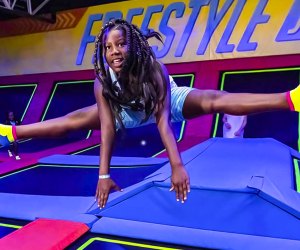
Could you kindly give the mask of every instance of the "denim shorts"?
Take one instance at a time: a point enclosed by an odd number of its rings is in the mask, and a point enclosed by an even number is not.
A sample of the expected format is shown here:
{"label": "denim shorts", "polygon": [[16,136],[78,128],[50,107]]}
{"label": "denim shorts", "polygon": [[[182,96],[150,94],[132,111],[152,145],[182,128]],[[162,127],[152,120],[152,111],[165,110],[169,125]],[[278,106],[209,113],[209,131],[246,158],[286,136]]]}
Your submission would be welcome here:
{"label": "denim shorts", "polygon": [[183,106],[187,95],[194,89],[190,87],[174,87],[172,88],[171,89],[171,116],[172,122],[180,122],[185,120],[183,116]]}

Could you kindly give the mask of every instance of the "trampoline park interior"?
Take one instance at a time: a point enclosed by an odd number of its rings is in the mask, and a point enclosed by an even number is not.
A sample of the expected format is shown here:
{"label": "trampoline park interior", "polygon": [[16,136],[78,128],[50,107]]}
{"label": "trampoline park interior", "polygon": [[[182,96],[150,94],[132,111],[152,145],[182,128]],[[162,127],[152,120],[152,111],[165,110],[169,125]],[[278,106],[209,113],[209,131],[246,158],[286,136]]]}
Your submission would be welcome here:
{"label": "trampoline park interior", "polygon": [[[249,115],[244,137],[240,139],[222,138],[222,114],[207,115],[181,123],[174,123],[173,127],[183,162],[190,176],[191,191],[185,204],[176,201],[174,193],[169,192],[171,172],[169,161],[155,124],[118,132],[111,163],[111,176],[124,191],[111,193],[106,208],[99,210],[94,197],[98,179],[100,138],[100,130],[75,131],[58,138],[27,139],[19,142],[21,160],[17,161],[8,157],[7,148],[0,148],[0,249],[146,249],[300,249],[300,226],[299,113],[287,111],[275,111],[261,114]],[[82,13],[72,27],[51,28],[54,24],[48,23],[38,18],[26,17],[17,17],[0,20],[0,56],[7,59],[0,59],[0,121],[4,122],[6,110],[13,110],[24,125],[66,115],[72,111],[95,104],[93,89],[94,72],[89,58],[85,59],[87,67],[76,66],[74,62],[77,55],[69,56],[71,67],[67,70],[59,65],[55,65],[47,71],[37,67],[44,62],[37,59],[35,66],[24,69],[18,63],[23,57],[35,57],[34,46],[44,46],[37,43],[30,45],[28,36],[51,36],[80,26],[82,36],[89,14],[123,10],[124,14],[129,9],[141,7],[148,8],[164,5],[161,15],[174,1],[158,1],[142,3],[138,1],[99,1],[97,6],[59,10],[56,14],[56,23],[75,13]],[[166,67],[179,86],[189,86],[201,89],[218,89],[230,92],[270,93],[287,91],[296,87],[300,81],[300,41],[299,14],[295,14],[298,21],[295,41],[290,41],[286,46],[295,48],[296,53],[291,52],[256,56],[252,54],[214,60],[181,60],[166,61]],[[38,22],[41,26],[21,30],[13,29],[26,20],[30,23]],[[300,13],[299,1],[287,1],[286,12],[296,10]],[[233,1],[206,1],[207,8],[217,3],[221,6]],[[9,48],[10,43],[14,46],[22,46],[20,42],[12,42],[24,39],[24,48]],[[256,5],[265,3],[267,13],[268,1],[251,0]],[[187,9],[196,1],[184,1],[175,2],[185,4]],[[180,22],[177,15],[170,23]],[[82,37],[76,43],[76,54]],[[135,17],[139,25],[142,19]],[[279,15],[283,21],[288,19]],[[59,41],[62,47],[65,41]],[[93,50],[92,44],[87,50]],[[49,51],[44,53],[51,57]]]}

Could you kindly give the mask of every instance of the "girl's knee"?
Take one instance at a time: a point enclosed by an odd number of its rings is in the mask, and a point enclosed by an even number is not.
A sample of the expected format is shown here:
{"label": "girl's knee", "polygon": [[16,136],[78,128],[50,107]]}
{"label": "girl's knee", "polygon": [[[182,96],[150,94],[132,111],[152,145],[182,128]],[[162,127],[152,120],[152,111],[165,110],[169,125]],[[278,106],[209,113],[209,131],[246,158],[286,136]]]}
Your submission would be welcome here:
{"label": "girl's knee", "polygon": [[65,115],[64,118],[70,120],[74,120],[79,118],[82,117],[82,113],[81,110],[78,110],[74,111]]}
{"label": "girl's knee", "polygon": [[219,100],[225,95],[228,93],[226,91],[212,90],[207,93],[207,98],[205,98],[207,101],[207,105],[206,105],[208,110],[206,111],[209,113],[214,113],[219,112],[220,104]]}

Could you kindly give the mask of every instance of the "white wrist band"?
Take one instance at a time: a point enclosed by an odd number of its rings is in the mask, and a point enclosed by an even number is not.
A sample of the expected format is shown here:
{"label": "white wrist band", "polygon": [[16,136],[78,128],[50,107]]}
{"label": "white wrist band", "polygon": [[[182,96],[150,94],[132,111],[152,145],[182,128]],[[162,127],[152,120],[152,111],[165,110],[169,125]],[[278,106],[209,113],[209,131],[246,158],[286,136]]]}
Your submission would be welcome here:
{"label": "white wrist band", "polygon": [[110,174],[107,174],[103,175],[99,175],[99,179],[109,179],[110,178]]}

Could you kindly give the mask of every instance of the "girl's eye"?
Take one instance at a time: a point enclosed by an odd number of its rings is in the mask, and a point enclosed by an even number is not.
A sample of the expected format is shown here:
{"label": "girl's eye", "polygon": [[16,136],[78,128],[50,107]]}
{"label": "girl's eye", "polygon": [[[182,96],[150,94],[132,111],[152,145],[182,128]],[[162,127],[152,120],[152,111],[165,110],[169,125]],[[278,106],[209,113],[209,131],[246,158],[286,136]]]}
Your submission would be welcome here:
{"label": "girl's eye", "polygon": [[108,50],[110,49],[110,46],[105,46],[105,49]]}
{"label": "girl's eye", "polygon": [[125,43],[121,43],[120,42],[119,47],[124,47],[125,45]]}

